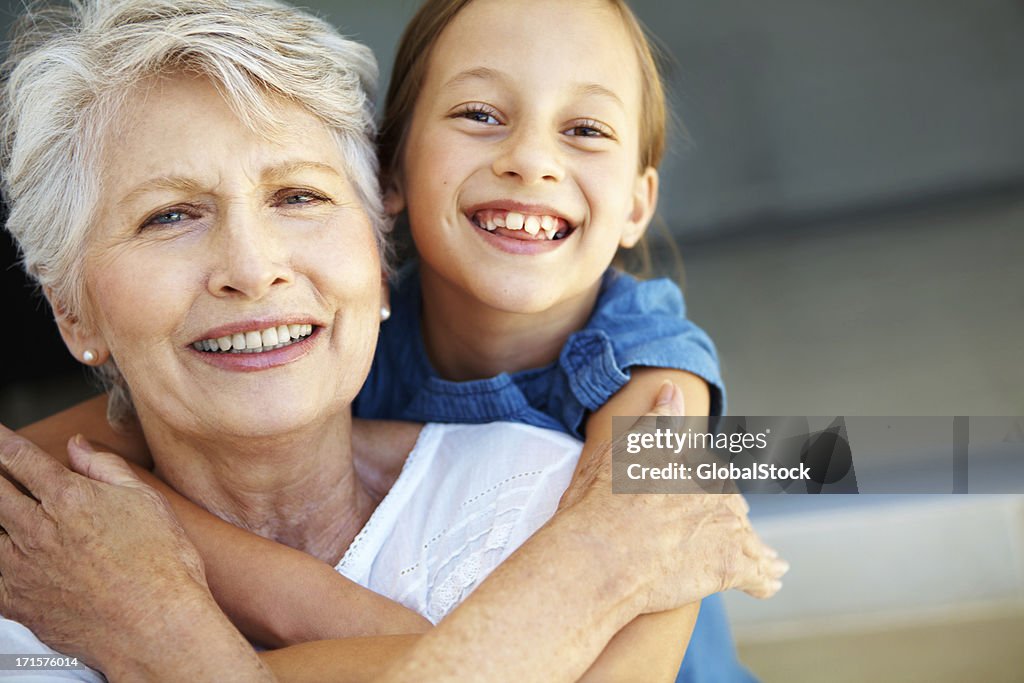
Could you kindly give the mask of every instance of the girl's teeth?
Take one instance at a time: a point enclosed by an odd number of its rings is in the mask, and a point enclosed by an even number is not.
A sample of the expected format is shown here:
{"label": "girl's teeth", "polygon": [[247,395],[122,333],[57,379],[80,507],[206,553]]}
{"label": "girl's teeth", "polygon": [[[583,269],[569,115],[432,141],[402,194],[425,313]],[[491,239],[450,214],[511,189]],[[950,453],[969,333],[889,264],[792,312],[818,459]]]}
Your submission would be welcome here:
{"label": "girl's teeth", "polygon": [[513,211],[489,210],[480,211],[474,219],[477,225],[482,229],[493,232],[498,228],[505,228],[511,230],[524,230],[531,236],[540,239],[554,240],[564,236],[559,230],[564,221],[551,215],[542,215],[524,214]]}
{"label": "girl's teeth", "polygon": [[296,340],[309,336],[312,332],[312,324],[294,324],[277,326],[258,331],[253,331],[224,336],[219,338],[202,340],[192,344],[196,350],[209,352],[258,353],[278,348],[292,343]]}
{"label": "girl's teeth", "polygon": [[524,217],[522,214],[514,212],[509,212],[507,215],[505,220],[507,229],[514,230],[522,229],[524,225]]}

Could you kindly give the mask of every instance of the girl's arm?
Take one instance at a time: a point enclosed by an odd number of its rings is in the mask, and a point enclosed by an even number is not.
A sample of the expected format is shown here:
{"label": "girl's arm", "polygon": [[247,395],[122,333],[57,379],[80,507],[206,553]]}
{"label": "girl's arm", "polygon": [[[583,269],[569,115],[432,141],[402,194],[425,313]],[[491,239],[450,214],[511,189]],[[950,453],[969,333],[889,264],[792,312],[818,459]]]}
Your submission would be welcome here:
{"label": "girl's arm", "polygon": [[[589,666],[608,648],[609,640],[637,615],[658,612],[695,602],[709,593],[735,586],[762,598],[777,590],[778,568],[745,523],[745,511],[734,495],[618,496],[611,494],[609,447],[570,486],[580,494],[492,573],[471,596],[437,627],[422,638],[393,638],[347,645],[311,644],[292,651],[292,670],[278,668],[288,664],[289,652],[270,654],[271,666],[289,680],[346,679],[328,672],[352,669],[372,677],[378,664],[396,664],[381,680],[389,681],[500,680],[576,680],[585,674],[599,681],[616,679]],[[13,538],[0,551],[0,605],[6,615],[22,620],[45,639],[51,634],[71,652],[88,651],[89,638],[101,644],[109,663],[126,650],[138,653],[140,644],[123,637],[125,623],[137,625],[157,647],[176,640],[172,622],[157,615],[174,609],[185,588],[201,586],[204,581],[172,570],[195,553],[186,541],[174,541],[173,520],[159,496],[136,479],[118,458],[78,448],[75,475],[26,442],[0,432],[0,462],[13,479],[30,487],[34,501],[8,485],[0,498],[0,522]],[[637,425],[649,430],[651,416],[678,414],[682,406],[668,405],[664,387],[657,408]],[[207,633],[211,644],[221,632],[198,619],[186,628],[193,640]],[[614,661],[609,666],[629,680],[636,680],[638,669]],[[205,663],[209,671],[238,669],[216,658]],[[160,528],[170,532],[169,542],[154,546]],[[332,656],[328,647],[348,648],[344,657]],[[31,590],[13,590],[14,583],[31,585]],[[60,577],[66,588],[54,589],[54,577]]]}
{"label": "girl's arm", "polygon": [[[337,681],[373,681],[393,662],[404,662],[386,680],[457,680],[468,671],[476,671],[486,680],[560,680],[556,672],[586,671],[580,681],[675,681],[699,610],[699,601],[671,610],[637,616],[639,610],[630,596],[634,585],[625,574],[604,575],[582,569],[595,566],[607,569],[623,564],[595,562],[595,551],[580,542],[580,533],[557,516],[490,576],[442,625],[441,629],[415,648],[420,639],[416,636],[308,643],[262,655],[280,680],[296,683],[320,680],[331,671]],[[705,381],[687,372],[655,368],[633,368],[631,381],[590,417],[586,425],[587,440],[580,459],[581,467],[602,460],[602,450],[611,439],[611,416],[645,415],[651,408],[651,400],[666,379],[674,382],[683,395],[687,415],[708,415],[710,397]],[[530,632],[543,647],[522,647],[523,657],[499,656],[493,643],[522,643]],[[582,500],[587,490],[571,486],[561,507],[568,507]],[[463,653],[447,670],[438,652]],[[464,658],[474,652],[481,660],[468,667]],[[530,585],[524,585],[524,569],[529,567]],[[509,599],[527,593],[529,601]],[[513,672],[509,667],[518,660],[521,668]],[[642,571],[635,563],[627,563],[631,570]],[[338,662],[347,662],[343,671],[337,670]],[[676,406],[668,414],[684,412]]]}
{"label": "girl's arm", "polygon": [[186,499],[138,464],[149,464],[149,453],[138,429],[123,434],[113,430],[106,420],[106,398],[102,395],[19,431],[23,435],[67,465],[66,443],[71,436],[79,432],[105,449],[128,455],[138,476],[163,494],[204,561],[209,587],[219,605],[245,635],[267,647],[279,647],[305,641],[352,636],[423,632],[430,623],[416,613],[339,575],[332,567],[304,553],[235,527]]}
{"label": "girl's arm", "polygon": [[[594,666],[604,668],[603,680],[617,680],[674,681],[689,642],[699,609],[699,601],[671,611],[639,616],[614,637]],[[590,462],[604,445],[612,440],[612,416],[642,416],[650,410],[651,398],[666,380],[672,381],[683,394],[683,404],[688,415],[708,415],[710,399],[708,387],[704,380],[688,372],[658,368],[632,368],[630,381],[586,421],[585,429],[586,439],[579,463]]]}

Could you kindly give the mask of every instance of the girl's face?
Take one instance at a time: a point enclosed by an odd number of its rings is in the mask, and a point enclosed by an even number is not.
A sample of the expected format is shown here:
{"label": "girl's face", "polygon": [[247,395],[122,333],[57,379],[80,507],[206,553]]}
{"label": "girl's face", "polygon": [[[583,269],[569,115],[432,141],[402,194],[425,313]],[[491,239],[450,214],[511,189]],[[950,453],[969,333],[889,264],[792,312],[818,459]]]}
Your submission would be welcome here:
{"label": "girl's face", "polygon": [[633,247],[651,218],[657,197],[657,174],[652,168],[638,173],[641,84],[636,52],[616,10],[606,3],[581,0],[475,0],[455,17],[436,42],[406,139],[396,199],[404,201],[426,279],[429,275],[495,309],[534,314],[571,301],[587,302],[619,246]]}

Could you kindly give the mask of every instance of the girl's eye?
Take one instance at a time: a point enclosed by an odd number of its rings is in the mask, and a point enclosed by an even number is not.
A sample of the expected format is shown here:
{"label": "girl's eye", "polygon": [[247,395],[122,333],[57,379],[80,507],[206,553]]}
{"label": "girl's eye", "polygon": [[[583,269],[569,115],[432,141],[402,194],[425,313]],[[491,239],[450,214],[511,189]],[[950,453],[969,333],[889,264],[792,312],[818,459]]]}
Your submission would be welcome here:
{"label": "girl's eye", "polygon": [[614,138],[612,132],[606,126],[596,121],[588,120],[580,122],[566,130],[566,134],[577,137],[594,138]]}
{"label": "girl's eye", "polygon": [[461,118],[483,124],[492,126],[501,124],[501,122],[490,108],[480,105],[472,105],[464,109],[455,113],[452,118]]}

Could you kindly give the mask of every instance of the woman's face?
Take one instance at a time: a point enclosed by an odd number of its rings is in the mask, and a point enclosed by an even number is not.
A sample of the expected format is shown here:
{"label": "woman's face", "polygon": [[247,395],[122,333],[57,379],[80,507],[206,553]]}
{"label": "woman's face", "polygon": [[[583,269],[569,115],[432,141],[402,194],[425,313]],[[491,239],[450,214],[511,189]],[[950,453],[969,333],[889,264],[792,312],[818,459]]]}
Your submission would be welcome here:
{"label": "woman's face", "polygon": [[187,433],[238,436],[279,435],[314,424],[344,411],[365,378],[375,345],[381,299],[381,269],[371,223],[348,179],[336,142],[324,124],[294,104],[277,102],[283,126],[268,140],[244,127],[209,80],[188,76],[158,78],[137,90],[127,109],[126,125],[108,143],[102,173],[101,199],[86,255],[87,326],[80,329],[83,341],[109,350],[124,376],[144,426],[159,424]]}

